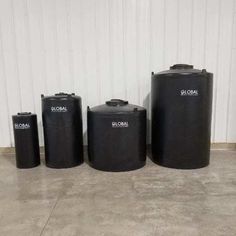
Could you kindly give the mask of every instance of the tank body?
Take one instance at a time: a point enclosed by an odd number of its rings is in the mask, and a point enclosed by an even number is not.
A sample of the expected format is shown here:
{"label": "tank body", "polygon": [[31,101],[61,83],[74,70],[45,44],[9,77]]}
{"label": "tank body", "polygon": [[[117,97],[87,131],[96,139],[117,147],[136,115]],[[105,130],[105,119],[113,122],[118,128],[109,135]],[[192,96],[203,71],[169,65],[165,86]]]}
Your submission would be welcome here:
{"label": "tank body", "polygon": [[117,99],[112,99],[103,105],[92,108],[88,108],[88,152],[90,165],[96,169],[115,172],[120,171],[127,171],[137,169],[143,167],[146,161],[146,110],[141,107],[129,104],[125,101]]}
{"label": "tank body", "polygon": [[33,114],[29,112],[28,112],[17,113],[19,114],[12,116],[13,124],[14,137],[15,141],[16,163],[17,168],[30,168],[38,166],[40,163],[40,157],[39,144],[38,135],[37,118],[36,114]]}
{"label": "tank body", "polygon": [[182,169],[189,169],[200,168],[208,165],[210,156],[211,121],[212,105],[212,97],[213,75],[205,70],[196,70],[190,65],[178,64],[171,67],[170,70],[161,72],[157,74],[152,74],[151,88],[152,110],[152,157],[153,161],[163,166]]}
{"label": "tank body", "polygon": [[44,131],[45,153],[46,166],[53,168],[67,168],[77,166],[83,162],[83,142],[82,123],[82,119],[81,98],[72,94],[59,93],[54,96],[50,96],[44,97],[42,94],[42,107],[43,125]]}

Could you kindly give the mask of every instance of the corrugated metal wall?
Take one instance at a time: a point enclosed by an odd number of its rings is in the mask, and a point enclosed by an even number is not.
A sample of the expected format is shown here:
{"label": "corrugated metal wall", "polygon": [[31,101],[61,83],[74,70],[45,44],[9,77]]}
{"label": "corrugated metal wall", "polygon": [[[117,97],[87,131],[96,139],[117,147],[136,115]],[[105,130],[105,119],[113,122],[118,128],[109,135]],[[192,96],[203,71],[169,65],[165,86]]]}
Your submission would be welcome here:
{"label": "corrugated metal wall", "polygon": [[[86,130],[86,107],[102,103],[108,98],[121,98],[128,99],[131,103],[143,105],[148,108],[150,104],[150,74],[167,68],[174,63],[192,63],[198,68],[205,68],[215,74],[212,135],[212,142],[236,142],[236,7],[235,0],[0,0],[0,135],[0,146],[12,146],[13,142],[11,115],[21,111],[32,111],[38,113],[39,123],[41,127],[41,107],[40,94],[52,94],[59,91],[74,92],[82,96],[84,113],[84,126]],[[40,126],[40,139],[42,144],[42,131]]]}

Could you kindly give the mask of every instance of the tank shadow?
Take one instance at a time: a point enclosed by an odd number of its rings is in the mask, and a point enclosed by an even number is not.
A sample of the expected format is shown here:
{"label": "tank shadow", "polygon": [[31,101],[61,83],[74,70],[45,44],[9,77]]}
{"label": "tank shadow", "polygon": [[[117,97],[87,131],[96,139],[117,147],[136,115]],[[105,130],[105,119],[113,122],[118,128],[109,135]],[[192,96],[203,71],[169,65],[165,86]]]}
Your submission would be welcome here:
{"label": "tank shadow", "polygon": [[84,162],[89,165],[88,152],[87,136],[87,129],[83,134],[83,143],[84,141],[83,150]]}
{"label": "tank shadow", "polygon": [[150,146],[151,142],[151,101],[150,94],[149,92],[143,101],[143,105],[147,111],[147,122],[146,120],[147,124],[146,126],[147,132],[146,136],[147,144],[147,155],[151,160],[151,144]]}

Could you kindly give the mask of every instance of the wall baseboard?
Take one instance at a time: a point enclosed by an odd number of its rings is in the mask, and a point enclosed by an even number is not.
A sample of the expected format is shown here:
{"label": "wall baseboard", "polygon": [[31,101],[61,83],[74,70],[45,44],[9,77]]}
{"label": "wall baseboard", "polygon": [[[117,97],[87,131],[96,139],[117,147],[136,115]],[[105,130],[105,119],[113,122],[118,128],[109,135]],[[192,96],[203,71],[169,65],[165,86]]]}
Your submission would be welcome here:
{"label": "wall baseboard", "polygon": [[236,143],[212,143],[211,145],[211,149],[214,150],[236,150]]}
{"label": "wall baseboard", "polygon": [[[236,143],[212,143],[211,146],[211,150],[236,150]],[[0,154],[7,154],[14,153],[15,151],[14,147],[0,147]],[[40,147],[40,153],[44,153],[44,147]],[[150,148],[150,145],[147,146]]]}

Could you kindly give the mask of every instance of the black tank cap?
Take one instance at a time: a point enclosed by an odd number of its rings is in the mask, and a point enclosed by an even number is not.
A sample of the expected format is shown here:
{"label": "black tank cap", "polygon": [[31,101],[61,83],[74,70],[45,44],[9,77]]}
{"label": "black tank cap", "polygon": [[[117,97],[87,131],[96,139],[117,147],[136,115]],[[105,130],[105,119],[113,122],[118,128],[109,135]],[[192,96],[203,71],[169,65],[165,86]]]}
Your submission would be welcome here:
{"label": "black tank cap", "polygon": [[123,106],[128,104],[128,101],[123,100],[119,99],[111,99],[110,101],[106,101],[106,104],[109,106]]}
{"label": "black tank cap", "polygon": [[56,93],[53,95],[45,96],[41,96],[42,101],[50,101],[61,100],[59,101],[66,100],[81,100],[81,97],[74,94],[75,93],[72,93],[68,94],[70,93],[58,92],[60,93]]}
{"label": "black tank cap", "polygon": [[205,75],[202,78],[210,76],[211,78],[212,74],[212,73],[207,72],[204,68],[203,70],[196,69],[195,70],[193,65],[185,64],[173,64],[175,65],[171,66],[169,70],[162,71],[157,73],[157,74],[152,75],[152,79],[164,77],[167,78],[171,78],[176,77],[174,78],[179,78],[179,76],[200,75],[200,76]]}
{"label": "black tank cap", "polygon": [[193,65],[183,64],[174,64],[174,65],[169,68],[171,69],[193,69]]}
{"label": "black tank cap", "polygon": [[129,112],[141,112],[146,109],[145,108],[135,105],[129,103],[128,101],[119,99],[112,99],[110,100],[105,102],[105,104],[99,105],[91,108],[86,111],[90,112],[94,112],[98,114],[104,115],[105,114],[121,114]]}
{"label": "black tank cap", "polygon": [[58,93],[56,93],[55,96],[60,97],[68,97],[75,96],[75,93],[67,94],[69,93],[60,92]]}
{"label": "black tank cap", "polygon": [[55,96],[68,96],[69,94],[62,92],[58,92],[60,93],[56,93]]}
{"label": "black tank cap", "polygon": [[17,115],[22,116],[31,115],[33,113],[29,112],[20,112],[18,113],[17,114]]}

